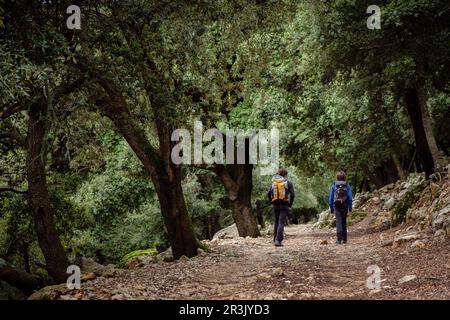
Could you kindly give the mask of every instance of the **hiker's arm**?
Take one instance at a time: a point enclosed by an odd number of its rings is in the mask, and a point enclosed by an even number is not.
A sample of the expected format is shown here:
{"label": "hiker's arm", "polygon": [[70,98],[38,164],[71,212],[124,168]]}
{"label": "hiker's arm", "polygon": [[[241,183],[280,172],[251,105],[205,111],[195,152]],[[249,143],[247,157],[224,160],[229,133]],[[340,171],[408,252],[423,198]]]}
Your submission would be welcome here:
{"label": "hiker's arm", "polygon": [[330,192],[329,197],[329,206],[332,214],[334,211],[333,205],[334,201],[334,183],[333,185],[332,183]]}
{"label": "hiker's arm", "polygon": [[351,187],[352,186],[348,185],[347,194],[347,205],[350,212],[352,211],[352,192]]}
{"label": "hiker's arm", "polygon": [[289,181],[289,186],[290,202],[289,207],[292,207],[295,197],[295,193],[293,184],[290,182]]}
{"label": "hiker's arm", "polygon": [[272,188],[270,187],[267,193],[267,195],[270,203],[272,200]]}

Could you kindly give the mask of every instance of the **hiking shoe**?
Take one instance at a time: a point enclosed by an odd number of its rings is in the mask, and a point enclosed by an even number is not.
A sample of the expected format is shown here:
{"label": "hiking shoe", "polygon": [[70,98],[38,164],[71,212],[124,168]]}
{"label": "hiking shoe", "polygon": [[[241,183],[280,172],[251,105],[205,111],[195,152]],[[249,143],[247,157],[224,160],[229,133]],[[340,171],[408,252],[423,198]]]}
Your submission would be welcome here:
{"label": "hiking shoe", "polygon": [[346,241],[341,242],[344,244],[345,244],[348,242]]}
{"label": "hiking shoe", "polygon": [[283,246],[281,243],[281,241],[280,243],[277,239],[274,243],[276,247],[277,246],[278,247]]}
{"label": "hiking shoe", "polygon": [[341,244],[341,241],[338,240],[337,239],[336,244]]}

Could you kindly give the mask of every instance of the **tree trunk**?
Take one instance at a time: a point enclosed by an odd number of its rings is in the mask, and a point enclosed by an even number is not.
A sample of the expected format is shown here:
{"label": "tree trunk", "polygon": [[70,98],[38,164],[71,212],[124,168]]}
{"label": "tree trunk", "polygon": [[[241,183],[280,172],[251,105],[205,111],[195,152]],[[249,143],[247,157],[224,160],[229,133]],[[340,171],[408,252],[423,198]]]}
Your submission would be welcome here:
{"label": "tree trunk", "polygon": [[400,160],[396,154],[392,154],[392,160],[395,165],[396,170],[398,175],[401,180],[405,180],[405,174]]}
{"label": "tree trunk", "polygon": [[434,172],[434,160],[426,136],[421,108],[419,102],[418,93],[417,88],[408,88],[405,92],[405,101],[408,114],[411,121],[415,139],[417,153],[416,153],[418,162],[419,162],[427,177]]}
{"label": "tree trunk", "polygon": [[425,88],[425,80],[423,76],[423,72],[420,63],[417,70],[418,78],[413,86],[410,87],[405,90],[405,101],[408,114],[411,121],[415,137],[418,159],[425,172],[427,177],[433,173],[437,169],[439,170],[445,167],[445,161],[437,146],[431,124],[431,120],[427,106],[427,100]]}
{"label": "tree trunk", "polygon": [[30,273],[15,269],[8,264],[2,259],[0,259],[0,280],[4,281],[23,292],[24,294],[29,295],[35,290],[40,288],[44,285],[44,281],[39,277],[35,275],[30,274]]}
{"label": "tree trunk", "polygon": [[29,112],[29,119],[27,141],[27,148],[26,171],[28,183],[28,189],[33,217],[39,244],[46,261],[46,268],[50,276],[56,281],[61,283],[66,281],[67,276],[66,272],[68,264],[68,260],[55,227],[54,216],[54,210],[51,204],[47,186],[45,168],[46,156],[45,147],[47,103],[44,99],[40,99],[39,101],[31,105]]}
{"label": "tree trunk", "polygon": [[248,236],[253,237],[258,237],[260,234],[256,217],[253,212],[251,203],[252,183],[252,174],[253,166],[250,164],[231,164],[233,165],[217,166],[214,169],[222,181],[232,205],[232,215],[237,227],[239,236],[244,237]]}
{"label": "tree trunk", "polygon": [[147,139],[143,130],[136,124],[129,111],[124,98],[118,89],[111,83],[102,80],[100,82],[108,94],[109,99],[97,101],[103,113],[109,117],[130,146],[143,165],[146,171],[152,180],[156,190],[160,205],[161,212],[172,249],[174,258],[177,259],[183,255],[191,257],[197,254],[198,244],[184,200],[181,184],[182,179],[180,167],[173,164],[171,160],[171,136],[171,132],[170,127],[166,126],[162,121],[156,120],[159,142],[159,151],[155,150]]}
{"label": "tree trunk", "polygon": [[181,181],[181,171],[178,169],[173,172],[173,179],[168,180],[166,175],[159,181],[155,185],[165,226],[172,249],[174,259],[178,259],[183,255],[190,257],[197,255],[197,249],[198,247],[191,220],[186,207],[182,190]]}

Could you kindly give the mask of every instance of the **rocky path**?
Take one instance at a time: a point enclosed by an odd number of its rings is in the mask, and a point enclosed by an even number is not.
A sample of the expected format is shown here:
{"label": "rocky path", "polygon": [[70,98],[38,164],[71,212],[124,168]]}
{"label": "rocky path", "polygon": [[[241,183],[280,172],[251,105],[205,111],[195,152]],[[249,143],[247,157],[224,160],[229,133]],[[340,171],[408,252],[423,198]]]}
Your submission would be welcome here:
{"label": "rocky path", "polygon": [[[251,238],[223,239],[212,245],[210,253],[190,259],[168,263],[163,262],[150,264],[131,270],[118,270],[113,277],[105,278],[101,277],[82,283],[81,290],[72,291],[59,298],[64,299],[259,299],[450,299],[450,244],[449,240],[428,244],[424,247],[411,247],[411,243],[403,243],[397,248],[382,246],[386,239],[393,239],[395,230],[390,230],[382,234],[378,233],[365,234],[356,228],[350,230],[348,245],[338,245],[334,244],[334,234],[332,230],[318,230],[309,225],[296,225],[286,227],[286,239],[283,247],[273,247],[270,237]],[[370,290],[366,284],[370,275],[367,271],[368,266],[378,266],[381,271],[381,289]],[[402,278],[407,281],[399,284]]]}

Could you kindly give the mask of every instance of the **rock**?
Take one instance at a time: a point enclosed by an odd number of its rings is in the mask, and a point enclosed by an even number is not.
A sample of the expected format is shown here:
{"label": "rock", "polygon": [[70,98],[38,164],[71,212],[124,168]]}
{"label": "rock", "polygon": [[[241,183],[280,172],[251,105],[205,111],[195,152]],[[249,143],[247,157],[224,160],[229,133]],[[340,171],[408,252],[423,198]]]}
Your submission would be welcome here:
{"label": "rock", "polygon": [[407,275],[398,280],[398,283],[399,285],[416,279],[418,277],[415,275]]}
{"label": "rock", "polygon": [[116,294],[111,297],[111,300],[129,300],[133,298],[130,295],[126,294]]}
{"label": "rock", "polygon": [[325,240],[321,240],[320,244],[323,245],[327,245],[328,243],[328,241],[324,239]]}
{"label": "rock", "polygon": [[234,239],[239,237],[239,234],[237,229],[236,224],[232,224],[232,225],[220,230],[213,236],[213,240],[216,239]]}
{"label": "rock", "polygon": [[284,275],[284,272],[282,268],[280,267],[276,268],[275,267],[272,271],[272,275],[279,277]]}
{"label": "rock", "polygon": [[129,259],[124,266],[125,268],[130,269],[142,268],[142,267],[158,262],[156,255],[138,255],[140,256],[136,256]]}
{"label": "rock", "polygon": [[425,248],[426,246],[426,244],[420,240],[417,240],[415,241],[411,244],[412,249],[413,248]]}
{"label": "rock", "polygon": [[392,184],[389,184],[385,186],[384,186],[378,190],[380,194],[381,193],[385,193],[395,188],[395,184],[391,183]]}
{"label": "rock", "polygon": [[212,239],[209,243],[210,247],[213,247],[218,245],[219,243],[219,239]]}
{"label": "rock", "polygon": [[434,237],[439,238],[446,236],[446,231],[442,229],[440,229],[436,231],[434,235]]}
{"label": "rock", "polygon": [[179,259],[180,262],[186,262],[190,260],[189,257],[188,257],[184,255],[182,255]]}
{"label": "rock", "polygon": [[105,266],[97,262],[91,258],[83,258],[85,257],[81,258],[81,265],[80,267],[83,272],[88,273],[93,273],[98,276],[103,276],[106,274],[111,274],[112,270],[115,270],[115,266],[110,264],[111,265]]}
{"label": "rock", "polygon": [[430,189],[432,197],[435,197],[439,191],[440,189],[439,185],[433,182],[431,182],[430,185]]}
{"label": "rock", "polygon": [[392,243],[392,247],[393,249],[397,249],[399,246],[400,248],[401,242],[397,241],[393,241]]}
{"label": "rock", "polygon": [[59,299],[64,300],[76,300],[78,299],[71,295],[61,295],[59,298]]}
{"label": "rock", "polygon": [[27,297],[18,289],[12,286],[5,282],[0,280],[0,300],[25,300]]}
{"label": "rock", "polygon": [[66,284],[60,284],[58,285],[54,285],[45,287],[35,292],[27,298],[29,299],[27,300],[53,300],[57,299],[60,295],[64,294],[70,291],[70,289],[68,289]]}
{"label": "rock", "polygon": [[81,281],[84,282],[91,280],[97,279],[96,278],[96,274],[92,272],[88,272],[86,273],[82,273],[81,277]]}
{"label": "rock", "polygon": [[371,296],[379,293],[383,290],[379,289],[374,289],[369,292],[369,296]]}
{"label": "rock", "polygon": [[150,263],[157,262],[154,259],[157,253],[157,250],[153,248],[149,248],[151,249],[137,250],[133,251],[127,254],[122,258],[118,264],[119,269],[120,268],[134,268],[145,265]]}
{"label": "rock", "polygon": [[279,294],[275,293],[274,293],[270,293],[264,297],[264,300],[280,300],[284,298]]}
{"label": "rock", "polygon": [[392,197],[390,198],[384,203],[383,208],[385,210],[389,210],[393,209],[396,203],[395,199]]}
{"label": "rock", "polygon": [[157,261],[160,262],[170,262],[174,261],[173,255],[172,253],[172,249],[170,248],[165,251],[157,255]]}
{"label": "rock", "polygon": [[432,225],[435,230],[446,226],[443,225],[447,223],[450,221],[450,206],[433,213],[432,218]]}
{"label": "rock", "polygon": [[391,241],[387,241],[383,243],[383,246],[387,246],[392,245],[392,248],[399,248],[402,243],[418,239],[420,237],[419,234],[415,233],[411,234],[410,234],[398,237]]}
{"label": "rock", "polygon": [[207,253],[202,248],[198,248],[197,250],[197,254],[200,256],[205,256]]}
{"label": "rock", "polygon": [[259,280],[270,279],[271,277],[271,275],[265,272],[261,273],[257,275],[256,276],[257,279]]}
{"label": "rock", "polygon": [[335,219],[335,215],[331,213],[332,212],[328,209],[320,213],[319,216],[318,220],[315,224],[316,227],[321,228],[325,228],[334,227],[336,222]]}
{"label": "rock", "polygon": [[379,205],[381,203],[381,199],[378,197],[374,197],[373,199],[372,197],[372,201],[375,205]]}

